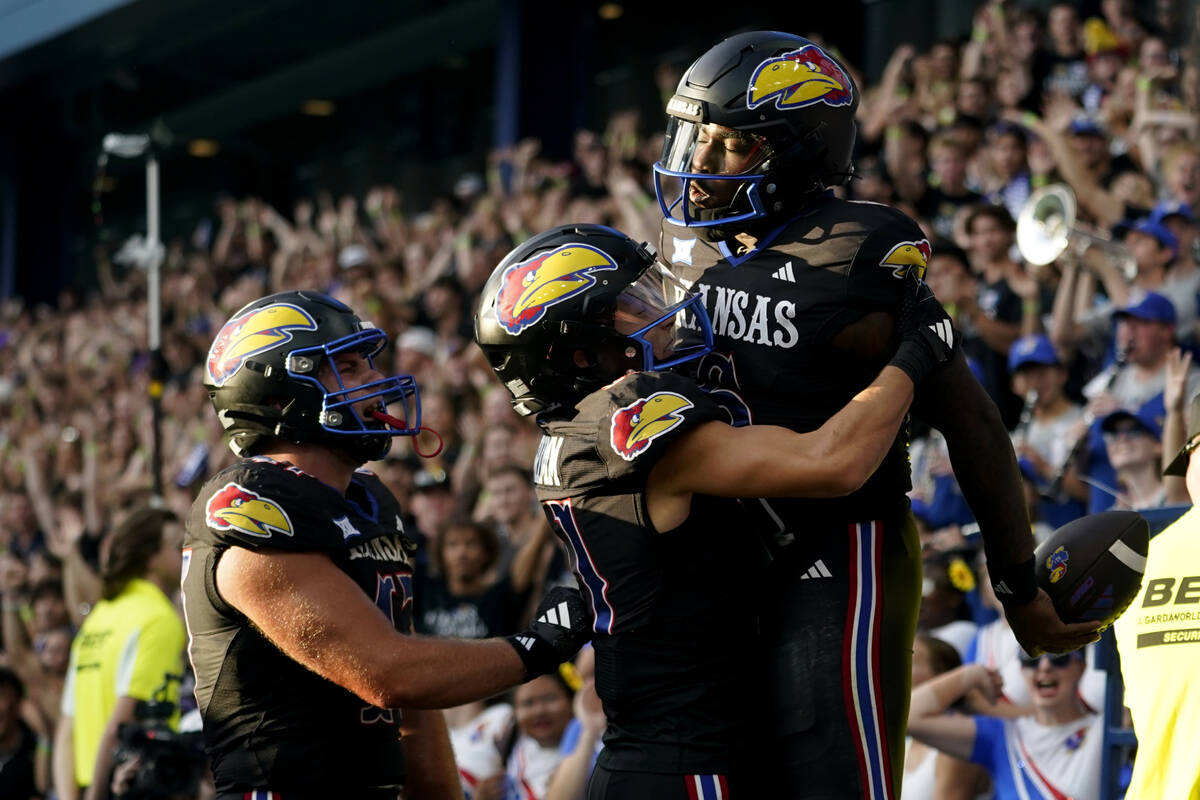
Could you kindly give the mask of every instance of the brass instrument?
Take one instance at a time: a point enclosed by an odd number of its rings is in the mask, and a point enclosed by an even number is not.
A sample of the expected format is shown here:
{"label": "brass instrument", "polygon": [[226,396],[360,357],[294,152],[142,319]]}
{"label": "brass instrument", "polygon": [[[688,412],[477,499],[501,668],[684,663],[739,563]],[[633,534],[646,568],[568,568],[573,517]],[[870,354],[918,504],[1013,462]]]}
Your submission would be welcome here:
{"label": "brass instrument", "polygon": [[1127,281],[1132,281],[1137,273],[1136,261],[1128,249],[1121,244],[1080,224],[1077,218],[1077,202],[1073,191],[1064,184],[1051,184],[1034,192],[1019,214],[1016,227],[1016,242],[1021,255],[1028,263],[1040,266],[1050,263],[1069,251],[1080,259],[1088,249],[1096,248],[1119,269]]}

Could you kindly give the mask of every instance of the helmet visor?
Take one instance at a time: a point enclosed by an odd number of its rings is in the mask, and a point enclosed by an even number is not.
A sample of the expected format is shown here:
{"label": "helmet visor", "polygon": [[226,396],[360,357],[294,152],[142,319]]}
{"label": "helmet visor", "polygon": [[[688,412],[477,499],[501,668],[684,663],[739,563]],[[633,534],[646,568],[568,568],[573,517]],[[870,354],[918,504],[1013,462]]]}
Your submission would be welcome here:
{"label": "helmet visor", "polygon": [[[723,223],[754,218],[762,215],[761,204],[758,200],[757,186],[764,176],[757,170],[772,154],[771,145],[763,136],[710,123],[698,123],[673,116],[669,118],[662,159],[654,167],[657,194],[665,215],[674,221],[690,226],[704,226],[703,211],[730,208],[742,194],[749,203],[741,203],[740,213],[721,213],[718,220]],[[706,224],[719,224],[714,220]]]}
{"label": "helmet visor", "polygon": [[625,288],[617,297],[613,323],[618,332],[642,343],[645,356],[644,370],[663,370],[706,354],[712,349],[712,331],[700,295],[686,286],[665,266],[656,262],[646,269],[639,278]]}

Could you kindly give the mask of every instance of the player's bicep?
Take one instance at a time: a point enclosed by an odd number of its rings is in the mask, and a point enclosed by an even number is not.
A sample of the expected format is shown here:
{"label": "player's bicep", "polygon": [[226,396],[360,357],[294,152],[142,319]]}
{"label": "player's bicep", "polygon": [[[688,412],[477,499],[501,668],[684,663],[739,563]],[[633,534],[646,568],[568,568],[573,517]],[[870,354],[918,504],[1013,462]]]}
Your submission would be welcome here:
{"label": "player's bicep", "polygon": [[736,428],[715,420],[696,427],[678,438],[653,470],[651,481],[661,479],[673,494],[704,494],[726,497],[768,497],[791,496],[828,497],[844,495],[852,490],[841,470],[833,467],[833,454],[827,451],[826,438],[811,434],[802,434],[777,426],[746,426]]}
{"label": "player's bicep", "polygon": [[385,693],[383,669],[375,656],[390,648],[380,646],[398,635],[387,619],[358,586],[323,554],[286,552],[267,550],[255,551],[234,547],[223,553],[216,569],[217,588],[222,597],[251,621],[284,654],[323,677],[376,704]]}

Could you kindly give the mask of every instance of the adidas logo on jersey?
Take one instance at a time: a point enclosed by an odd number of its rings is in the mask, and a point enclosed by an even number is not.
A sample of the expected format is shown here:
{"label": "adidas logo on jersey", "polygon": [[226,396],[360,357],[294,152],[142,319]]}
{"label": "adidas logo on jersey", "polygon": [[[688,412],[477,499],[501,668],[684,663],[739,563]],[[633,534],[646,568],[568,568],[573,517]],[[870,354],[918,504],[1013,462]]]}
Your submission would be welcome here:
{"label": "adidas logo on jersey", "polygon": [[996,594],[1003,594],[1012,595],[1013,593],[1003,580],[999,583],[994,585],[993,589]]}
{"label": "adidas logo on jersey", "polygon": [[567,603],[564,601],[559,603],[556,607],[548,609],[537,621],[544,622],[566,628],[570,628],[571,624],[570,619],[570,615]]}
{"label": "adidas logo on jersey", "polygon": [[785,265],[772,274],[774,278],[788,282],[795,283],[796,281],[793,270],[793,265],[791,261],[788,261]]}
{"label": "adidas logo on jersey", "polygon": [[941,320],[936,323],[928,326],[948,347],[953,347],[953,330],[951,324],[948,320]]}
{"label": "adidas logo on jersey", "polygon": [[527,650],[532,650],[535,640],[533,637],[520,636],[515,638],[519,644]]}
{"label": "adidas logo on jersey", "polygon": [[805,573],[801,575],[800,580],[818,579],[827,578],[833,578],[832,574],[821,559],[818,559]]}

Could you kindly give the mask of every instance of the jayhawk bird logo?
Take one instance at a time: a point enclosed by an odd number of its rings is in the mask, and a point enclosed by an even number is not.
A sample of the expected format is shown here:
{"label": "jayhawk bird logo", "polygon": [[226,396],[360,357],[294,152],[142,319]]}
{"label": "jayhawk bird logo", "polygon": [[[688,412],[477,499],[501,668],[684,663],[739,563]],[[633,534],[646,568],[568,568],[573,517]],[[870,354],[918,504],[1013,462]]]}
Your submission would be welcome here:
{"label": "jayhawk bird logo", "polygon": [[752,109],[773,100],[779,110],[802,108],[818,103],[834,106],[843,106],[852,103],[852,83],[840,66],[815,45],[806,45],[800,49],[763,61],[756,69],[751,77],[747,92],[747,107]]}
{"label": "jayhawk bird logo", "polygon": [[295,330],[315,331],[317,327],[315,320],[305,311],[295,305],[280,303],[253,310],[228,321],[218,334],[211,346],[207,361],[207,375],[212,384],[221,386],[240,369],[249,357],[272,349],[291,340]]}
{"label": "jayhawk bird logo", "polygon": [[572,243],[507,268],[503,274],[495,308],[498,322],[505,330],[514,335],[540,320],[545,315],[547,308],[582,293],[596,283],[595,272],[618,269],[613,259],[601,250],[587,245]]}
{"label": "jayhawk bird logo", "polygon": [[611,430],[611,444],[615,452],[625,460],[631,461],[646,449],[653,440],[673,429],[685,420],[679,413],[693,407],[693,403],[681,395],[666,391],[658,392],[619,409],[612,415]]}
{"label": "jayhawk bird logo", "polygon": [[209,499],[206,505],[206,520],[208,525],[217,530],[235,530],[257,537],[266,538],[277,532],[291,536],[294,530],[287,514],[278,504],[234,482],[229,482]]}
{"label": "jayhawk bird logo", "polygon": [[931,254],[931,245],[927,240],[923,239],[918,241],[909,241],[901,242],[892,247],[880,263],[881,267],[892,268],[894,277],[902,279],[911,273],[919,280],[923,280]]}

